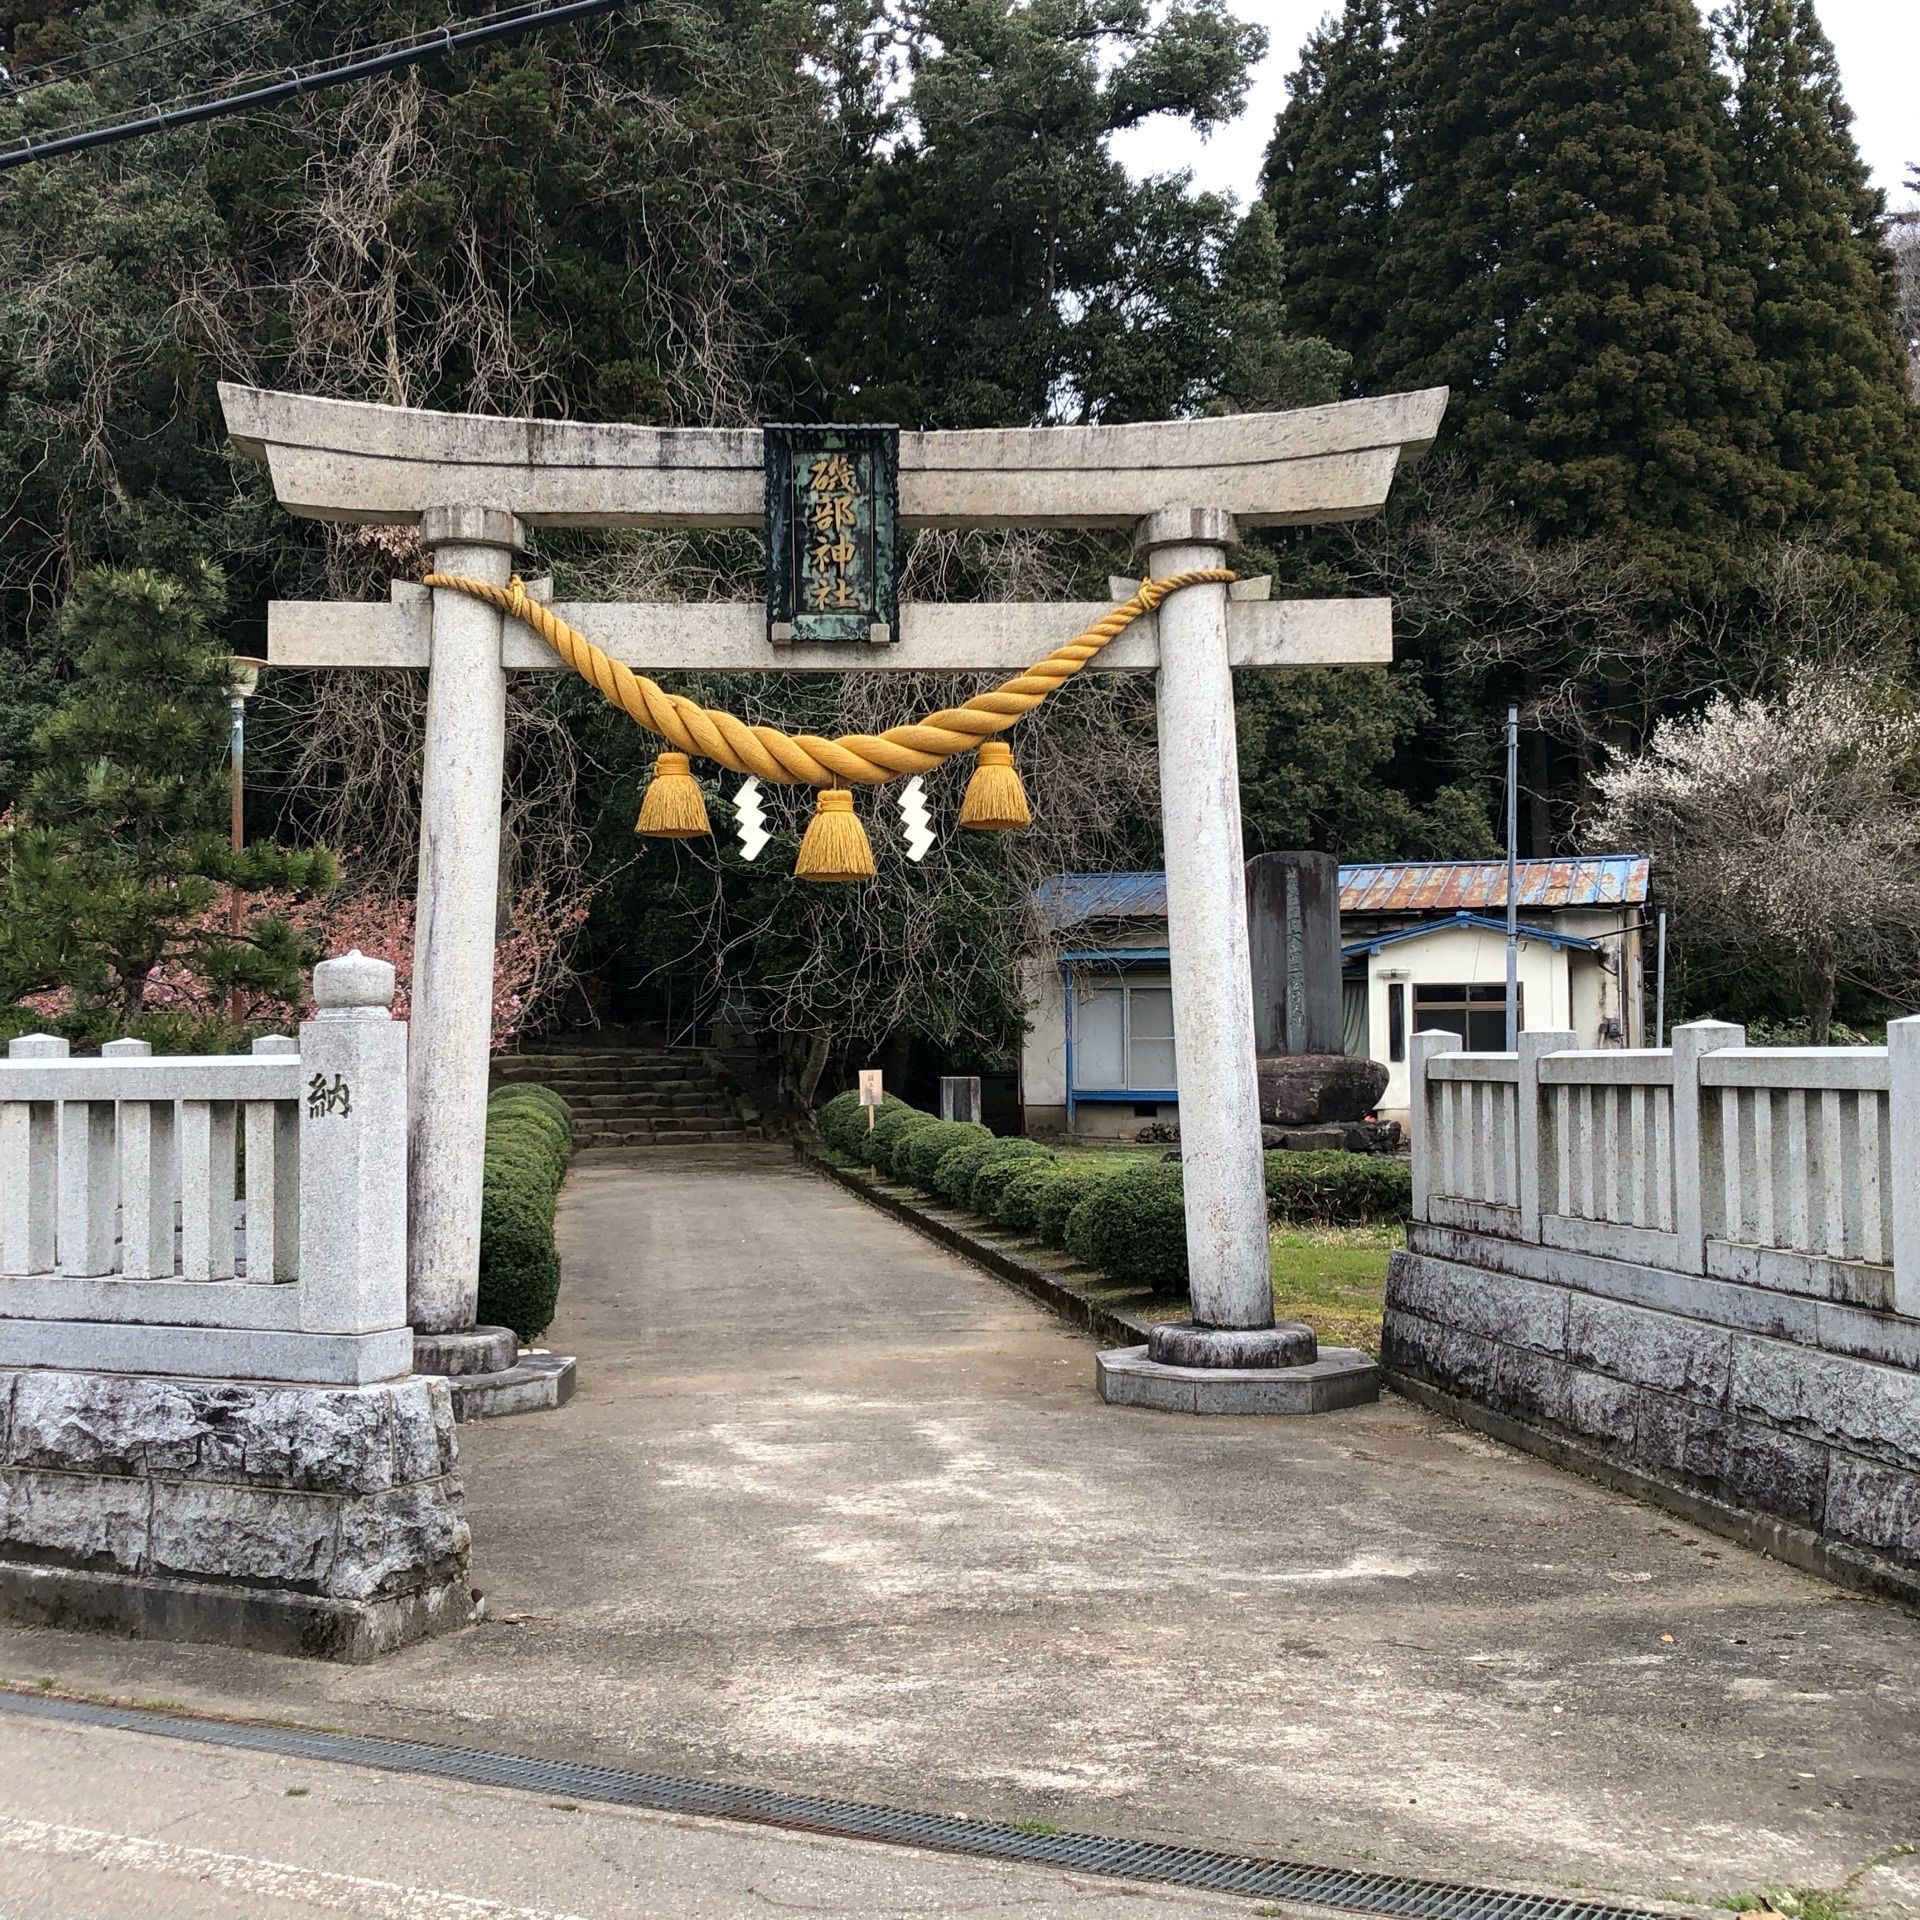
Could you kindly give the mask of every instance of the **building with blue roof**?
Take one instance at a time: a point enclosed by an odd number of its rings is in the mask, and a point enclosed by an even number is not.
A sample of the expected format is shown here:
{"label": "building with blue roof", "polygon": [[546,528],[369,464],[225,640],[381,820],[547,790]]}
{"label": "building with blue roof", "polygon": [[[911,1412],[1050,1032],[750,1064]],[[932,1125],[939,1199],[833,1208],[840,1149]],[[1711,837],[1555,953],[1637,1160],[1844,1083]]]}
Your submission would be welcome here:
{"label": "building with blue roof", "polygon": [[[1129,1139],[1145,1127],[1178,1121],[1178,1066],[1174,1054],[1164,872],[1061,873],[1036,890],[1035,912],[1059,947],[1024,969],[1030,1021],[1021,1056],[1020,1093],[1028,1131]],[[1408,1037],[1423,1028],[1459,1032],[1470,1051],[1504,1046],[1506,869],[1503,861],[1351,863],[1340,867],[1340,923],[1347,1052],[1371,1055],[1390,1069],[1381,1116],[1406,1117]],[[1647,861],[1641,854],[1610,854],[1518,862],[1521,1026],[1572,1030],[1586,1047],[1645,1045]]]}

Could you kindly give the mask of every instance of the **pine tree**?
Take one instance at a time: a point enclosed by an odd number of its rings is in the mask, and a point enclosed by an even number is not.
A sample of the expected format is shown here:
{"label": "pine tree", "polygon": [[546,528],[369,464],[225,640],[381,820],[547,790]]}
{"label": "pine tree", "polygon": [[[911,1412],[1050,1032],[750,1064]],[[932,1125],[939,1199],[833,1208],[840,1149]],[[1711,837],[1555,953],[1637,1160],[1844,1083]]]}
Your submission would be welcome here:
{"label": "pine tree", "polygon": [[1394,293],[1375,370],[1394,386],[1442,382],[1455,390],[1448,437],[1543,535],[1602,535],[1627,541],[1670,593],[1699,590],[1726,574],[1740,539],[1779,523],[1779,481],[1766,452],[1765,384],[1748,337],[1751,283],[1723,249],[1735,219],[1723,178],[1719,100],[1706,31],[1687,0],[1433,0],[1404,53],[1405,130],[1389,266]]}
{"label": "pine tree", "polygon": [[1394,200],[1394,128],[1399,80],[1396,10],[1389,0],[1347,0],[1344,14],[1309,36],[1266,157],[1262,180],[1265,203],[1272,211],[1283,261],[1289,318],[1305,334],[1320,336],[1350,355],[1361,390],[1371,389],[1388,296],[1385,266]]}
{"label": "pine tree", "polygon": [[322,890],[339,877],[331,854],[255,844],[236,854],[228,844],[227,691],[233,663],[212,635],[225,598],[219,573],[208,567],[180,582],[143,570],[98,570],[81,578],[61,615],[62,638],[77,656],[78,673],[34,740],[39,767],[28,783],[19,820],[0,839],[0,1005],[55,986],[71,988],[76,1012],[130,1019],[140,1010],[148,977],[164,962],[183,964],[216,992],[234,986],[297,997],[303,949],[284,919],[256,913],[235,933],[220,908],[227,891]]}
{"label": "pine tree", "polygon": [[1744,265],[1755,285],[1752,336],[1772,386],[1778,455],[1789,485],[1788,509],[1794,525],[1828,527],[1883,588],[1892,587],[1910,605],[1920,598],[1920,417],[1909,398],[1906,357],[1897,328],[1898,273],[1885,239],[1885,210],[1854,144],[1835,59],[1810,0],[1731,0],[1712,18],[1716,44],[1733,80],[1730,183]]}

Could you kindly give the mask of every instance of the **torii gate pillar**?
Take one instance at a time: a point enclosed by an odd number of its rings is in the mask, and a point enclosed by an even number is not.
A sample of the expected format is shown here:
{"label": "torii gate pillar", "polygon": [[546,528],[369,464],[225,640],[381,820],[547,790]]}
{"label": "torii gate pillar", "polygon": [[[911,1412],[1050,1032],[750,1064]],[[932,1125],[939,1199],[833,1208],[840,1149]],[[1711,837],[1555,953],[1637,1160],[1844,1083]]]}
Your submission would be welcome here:
{"label": "torii gate pillar", "polygon": [[[1157,726],[1191,1302],[1195,1325],[1237,1331],[1273,1326],[1233,696],[1225,585],[1190,587],[1169,599],[1161,613],[1162,668],[1157,678]],[[1155,576],[1222,566],[1236,532],[1231,514],[1173,508],[1142,521],[1135,538]]]}
{"label": "torii gate pillar", "polygon": [[[409,1318],[418,1332],[439,1333],[472,1327],[476,1316],[486,1099],[488,1088],[508,680],[502,661],[503,614],[465,594],[443,588],[433,593],[413,959],[409,1059]],[[435,507],[423,514],[419,536],[437,569],[505,585],[528,537],[517,517],[494,509]]]}

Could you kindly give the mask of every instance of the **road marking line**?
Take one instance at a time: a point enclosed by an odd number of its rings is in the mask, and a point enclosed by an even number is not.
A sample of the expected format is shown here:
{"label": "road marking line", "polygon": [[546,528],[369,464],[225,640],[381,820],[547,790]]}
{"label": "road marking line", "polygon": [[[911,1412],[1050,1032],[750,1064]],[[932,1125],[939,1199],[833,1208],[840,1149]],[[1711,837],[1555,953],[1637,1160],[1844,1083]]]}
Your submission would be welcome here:
{"label": "road marking line", "polygon": [[585,1920],[584,1916],[552,1913],[458,1894],[132,1836],[0,1815],[0,1847],[16,1853],[82,1861],[106,1869],[117,1869],[207,1881],[240,1893],[300,1900],[353,1913],[365,1920]]}

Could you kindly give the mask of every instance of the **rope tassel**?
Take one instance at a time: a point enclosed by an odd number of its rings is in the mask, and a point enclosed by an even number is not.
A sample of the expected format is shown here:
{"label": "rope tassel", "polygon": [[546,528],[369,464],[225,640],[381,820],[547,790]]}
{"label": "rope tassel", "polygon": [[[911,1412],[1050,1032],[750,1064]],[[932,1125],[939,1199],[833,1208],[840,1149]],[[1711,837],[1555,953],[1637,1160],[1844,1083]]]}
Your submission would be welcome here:
{"label": "rope tassel", "polygon": [[989,739],[980,745],[959,816],[959,824],[964,828],[988,831],[1012,831],[1026,828],[1031,822],[1029,804],[1007,742]]}
{"label": "rope tassel", "polygon": [[826,788],[819,792],[816,811],[805,832],[796,861],[795,877],[816,882],[841,882],[872,878],[876,871],[867,834],[854,809],[852,793],[846,788]]}
{"label": "rope tassel", "polygon": [[655,758],[654,775],[644,795],[635,830],[640,836],[668,838],[689,838],[707,836],[711,831],[700,786],[691,773],[689,755],[676,751],[663,751]]}

